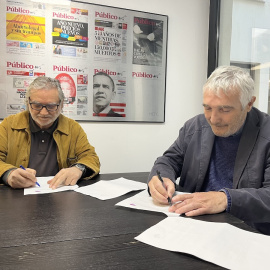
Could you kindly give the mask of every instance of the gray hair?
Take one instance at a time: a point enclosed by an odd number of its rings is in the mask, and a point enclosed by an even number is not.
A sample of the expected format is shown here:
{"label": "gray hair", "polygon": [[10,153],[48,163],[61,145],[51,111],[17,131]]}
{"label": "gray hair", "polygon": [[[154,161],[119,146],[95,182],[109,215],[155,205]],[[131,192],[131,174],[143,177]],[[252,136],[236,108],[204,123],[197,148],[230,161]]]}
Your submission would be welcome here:
{"label": "gray hair", "polygon": [[249,73],[243,69],[235,66],[221,66],[215,69],[206,82],[203,87],[203,93],[209,91],[215,95],[219,96],[220,91],[227,95],[230,93],[240,93],[240,101],[243,109],[249,103],[254,95],[254,82]]}
{"label": "gray hair", "polygon": [[38,90],[44,89],[47,90],[53,89],[57,89],[58,91],[59,98],[61,102],[64,100],[64,94],[61,87],[59,80],[52,78],[43,76],[39,76],[31,83],[27,89],[25,97],[26,101],[26,104],[28,104],[29,99],[31,92],[33,89]]}

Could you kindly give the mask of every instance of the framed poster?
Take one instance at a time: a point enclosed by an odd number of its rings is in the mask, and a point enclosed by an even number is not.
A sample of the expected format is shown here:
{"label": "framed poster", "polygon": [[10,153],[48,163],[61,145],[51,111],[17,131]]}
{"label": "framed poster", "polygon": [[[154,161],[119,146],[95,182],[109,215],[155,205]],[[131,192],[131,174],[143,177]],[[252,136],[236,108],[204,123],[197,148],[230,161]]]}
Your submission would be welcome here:
{"label": "framed poster", "polygon": [[56,78],[60,81],[65,97],[64,101],[63,114],[75,120],[82,121],[149,122],[165,122],[165,102],[167,38],[168,16],[101,5],[71,1],[65,1],[61,4],[52,4],[45,1],[17,0],[3,0],[0,5],[0,29],[0,60],[0,118],[2,119],[9,115],[14,114],[26,109],[24,98],[27,87],[37,76],[47,76]]}

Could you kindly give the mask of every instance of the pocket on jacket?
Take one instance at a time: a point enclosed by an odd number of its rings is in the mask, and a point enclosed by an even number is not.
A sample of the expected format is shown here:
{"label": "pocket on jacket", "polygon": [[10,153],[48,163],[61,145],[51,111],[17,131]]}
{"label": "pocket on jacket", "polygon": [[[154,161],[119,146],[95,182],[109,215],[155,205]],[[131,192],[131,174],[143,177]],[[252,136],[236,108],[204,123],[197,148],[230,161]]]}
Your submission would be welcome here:
{"label": "pocket on jacket", "polygon": [[67,160],[68,167],[70,167],[78,161],[78,157],[68,157]]}

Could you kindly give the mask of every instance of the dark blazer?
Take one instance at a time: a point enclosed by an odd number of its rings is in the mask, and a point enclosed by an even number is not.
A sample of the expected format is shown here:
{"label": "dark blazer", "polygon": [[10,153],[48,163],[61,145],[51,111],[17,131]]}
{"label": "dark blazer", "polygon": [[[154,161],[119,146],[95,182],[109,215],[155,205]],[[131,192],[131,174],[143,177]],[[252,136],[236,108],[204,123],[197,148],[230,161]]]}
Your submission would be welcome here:
{"label": "dark blazer", "polygon": [[[237,153],[234,170],[233,181],[233,188],[228,190],[231,197],[231,206],[230,213],[243,220],[263,233],[270,234],[270,116],[254,108],[248,114],[244,126]],[[157,159],[149,176],[149,181],[156,173],[156,169],[161,172],[162,177],[167,177],[174,181],[180,176],[180,182],[179,184],[181,191],[190,192],[200,192],[208,169],[215,136],[210,126],[206,120],[203,113],[187,121],[180,130],[179,136],[169,149],[162,156]]]}

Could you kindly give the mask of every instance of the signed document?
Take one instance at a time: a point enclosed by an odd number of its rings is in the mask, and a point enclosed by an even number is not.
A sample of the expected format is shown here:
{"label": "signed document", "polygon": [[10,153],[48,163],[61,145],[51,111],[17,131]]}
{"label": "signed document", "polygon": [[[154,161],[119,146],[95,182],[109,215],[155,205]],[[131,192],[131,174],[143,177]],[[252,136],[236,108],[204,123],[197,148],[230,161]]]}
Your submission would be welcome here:
{"label": "signed document", "polygon": [[60,186],[57,188],[53,190],[54,189],[49,188],[49,184],[47,184],[47,181],[51,180],[53,177],[54,176],[50,176],[46,177],[37,177],[37,180],[40,185],[40,187],[37,186],[37,185],[34,187],[24,188],[24,195],[42,194],[60,192],[62,191],[73,190],[79,187],[77,186],[79,185],[67,186]]}
{"label": "signed document", "polygon": [[[169,205],[163,205],[155,202],[152,198],[148,193],[147,190],[145,190],[135,195],[116,204],[116,206],[120,206],[132,208],[142,210],[152,211],[157,212],[161,212],[167,215],[168,216],[179,216],[179,214],[169,212]],[[182,192],[177,192],[174,194],[179,194]]]}

